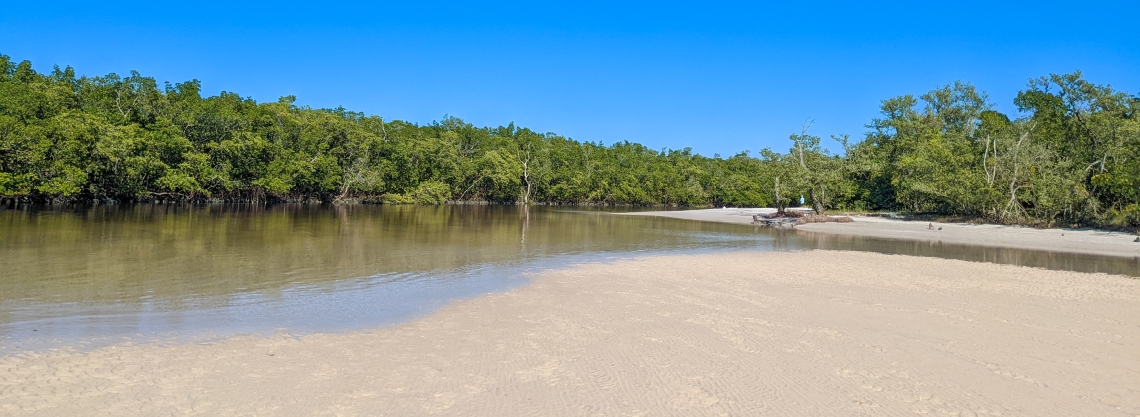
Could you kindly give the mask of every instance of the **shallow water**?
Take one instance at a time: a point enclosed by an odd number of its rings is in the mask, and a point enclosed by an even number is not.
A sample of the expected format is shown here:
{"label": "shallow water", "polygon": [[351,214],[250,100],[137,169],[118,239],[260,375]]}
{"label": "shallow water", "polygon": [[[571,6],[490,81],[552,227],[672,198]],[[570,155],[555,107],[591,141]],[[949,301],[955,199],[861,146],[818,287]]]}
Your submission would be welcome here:
{"label": "shallow water", "polygon": [[139,205],[126,207],[104,206],[80,210],[0,210],[0,354],[64,346],[91,347],[126,341],[169,340],[201,340],[242,333],[345,331],[371,328],[418,317],[451,300],[524,285],[526,273],[583,262],[608,261],[636,255],[742,250],[844,249],[943,257],[1081,271],[1138,275],[1140,260],[806,234],[745,226],[637,216],[614,216],[605,211],[495,206],[446,206],[434,207],[306,205],[236,206]]}

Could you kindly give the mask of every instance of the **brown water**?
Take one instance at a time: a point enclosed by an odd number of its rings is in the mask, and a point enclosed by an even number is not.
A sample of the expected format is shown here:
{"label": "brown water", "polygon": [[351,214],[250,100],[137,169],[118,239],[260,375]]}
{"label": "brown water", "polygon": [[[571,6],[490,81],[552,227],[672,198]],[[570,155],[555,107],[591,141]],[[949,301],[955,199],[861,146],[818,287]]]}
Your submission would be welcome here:
{"label": "brown water", "polygon": [[0,353],[64,346],[96,346],[127,340],[197,340],[242,333],[341,331],[371,328],[420,316],[450,300],[511,288],[526,283],[525,273],[580,262],[606,261],[636,255],[734,250],[845,249],[944,257],[1082,271],[1138,275],[1140,260],[883,240],[805,235],[752,227],[639,216],[613,216],[606,212],[494,206],[452,206],[430,207],[293,205],[259,206],[187,206],[142,205],[126,207],[104,206],[80,210],[0,210]]}

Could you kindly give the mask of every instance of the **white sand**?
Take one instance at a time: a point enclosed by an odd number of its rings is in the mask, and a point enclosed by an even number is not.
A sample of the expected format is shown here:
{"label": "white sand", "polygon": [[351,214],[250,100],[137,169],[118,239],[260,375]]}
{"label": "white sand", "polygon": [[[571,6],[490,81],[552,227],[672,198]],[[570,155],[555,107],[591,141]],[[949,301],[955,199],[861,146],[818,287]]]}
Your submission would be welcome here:
{"label": "white sand", "polygon": [[288,337],[243,337],[211,345],[119,346],[84,353],[64,351],[0,358],[0,416],[151,416],[155,415],[362,416],[452,415],[457,416],[633,416],[754,415],[799,416],[869,415],[1140,416],[1140,280],[1118,276],[1051,271],[1014,266],[867,253],[813,251],[794,253],[741,253],[645,258],[542,273],[528,287],[454,303],[421,320],[371,332]]}
{"label": "white sand", "polygon": [[[1025,249],[1124,257],[1140,257],[1140,242],[1134,242],[1138,235],[1125,233],[1086,229],[1039,229],[1015,226],[894,220],[880,217],[852,216],[854,223],[818,223],[795,226],[795,230],[802,232],[870,237],[944,243]],[[774,212],[772,209],[735,209],[717,209],[623,213],[629,215],[643,215],[728,223],[751,224],[753,214]]]}

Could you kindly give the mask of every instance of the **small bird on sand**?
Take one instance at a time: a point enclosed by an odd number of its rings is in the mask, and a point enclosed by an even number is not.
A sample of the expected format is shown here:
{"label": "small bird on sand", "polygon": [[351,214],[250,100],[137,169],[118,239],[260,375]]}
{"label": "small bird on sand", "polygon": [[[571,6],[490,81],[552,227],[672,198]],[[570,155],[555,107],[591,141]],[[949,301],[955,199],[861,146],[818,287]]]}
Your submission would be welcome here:
{"label": "small bird on sand", "polygon": [[938,227],[937,230],[942,230],[942,227]]}
{"label": "small bird on sand", "polygon": [[928,230],[933,230],[934,228],[932,224],[933,223],[928,223]]}

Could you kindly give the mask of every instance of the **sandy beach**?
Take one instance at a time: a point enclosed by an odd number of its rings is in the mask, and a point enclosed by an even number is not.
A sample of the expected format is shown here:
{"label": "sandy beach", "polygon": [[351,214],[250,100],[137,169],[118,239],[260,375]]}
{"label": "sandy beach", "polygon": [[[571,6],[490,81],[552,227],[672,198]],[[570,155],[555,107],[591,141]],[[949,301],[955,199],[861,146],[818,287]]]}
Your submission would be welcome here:
{"label": "sandy beach", "polygon": [[640,258],[541,273],[525,288],[455,302],[420,320],[362,333],[236,338],[212,344],[122,345],[87,352],[59,351],[0,357],[0,414],[14,416],[255,415],[259,416],[558,415],[604,416],[721,415],[819,416],[823,415],[1068,416],[1140,416],[1140,280],[1118,276],[1054,271],[1004,265],[868,253],[813,251],[790,253],[753,252]]}
{"label": "sandy beach", "polygon": [[[1026,227],[984,224],[950,223],[899,220],[880,217],[850,216],[854,221],[849,223],[817,223],[795,226],[795,230],[804,233],[857,236],[929,242],[1011,248],[1135,258],[1140,256],[1140,242],[1135,242],[1137,235],[1128,233],[1086,229],[1038,229]],[[728,208],[696,210],[633,212],[622,215],[656,216],[701,221],[741,224],[751,224],[753,214],[774,212],[774,209],[753,208],[749,209]]]}

